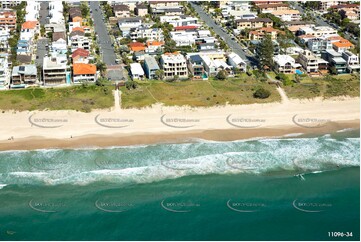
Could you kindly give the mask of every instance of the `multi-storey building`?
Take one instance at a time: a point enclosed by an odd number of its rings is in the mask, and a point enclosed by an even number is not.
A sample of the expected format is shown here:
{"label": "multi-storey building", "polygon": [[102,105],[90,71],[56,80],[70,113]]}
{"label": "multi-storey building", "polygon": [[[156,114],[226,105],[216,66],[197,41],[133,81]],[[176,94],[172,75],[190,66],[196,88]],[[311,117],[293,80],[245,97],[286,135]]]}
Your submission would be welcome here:
{"label": "multi-storey building", "polygon": [[238,30],[247,29],[245,28],[252,29],[266,27],[272,27],[273,23],[272,20],[271,20],[267,18],[258,18],[254,19],[239,19],[235,20],[236,25]]}
{"label": "multi-storey building", "polygon": [[0,12],[0,26],[2,29],[6,29],[7,28],[11,30],[14,30],[16,27],[16,23],[17,19],[16,12],[15,10],[5,9],[1,9]]}
{"label": "multi-storey building", "polygon": [[145,26],[141,26],[137,28],[135,28],[130,30],[130,37],[132,40],[136,40],[138,38],[147,38],[147,40],[152,41],[159,40],[157,41],[162,41],[164,40],[163,31],[161,28],[150,28]]}
{"label": "multi-storey building", "polygon": [[344,51],[343,53],[342,51],[342,58],[346,61],[347,65],[347,71],[351,73],[355,71],[360,71],[360,63],[359,56],[352,53],[353,52],[348,51]]}
{"label": "multi-storey building", "polygon": [[320,72],[318,71],[324,71],[328,69],[328,62],[318,57],[309,50],[305,50],[304,52],[300,53],[298,57],[298,61],[302,66],[305,71],[310,74],[316,74]]}
{"label": "multi-storey building", "polygon": [[160,63],[161,67],[164,71],[164,75],[165,79],[173,79],[177,75],[180,79],[184,79],[188,77],[188,73],[186,60],[184,56],[177,52],[174,53],[166,53],[162,55],[161,56]]}
{"label": "multi-storey building", "polygon": [[0,58],[0,90],[6,89],[8,86],[10,81],[10,77],[8,61],[8,56],[6,55],[1,55]]}
{"label": "multi-storey building", "polygon": [[37,75],[37,69],[35,65],[24,65],[20,66],[14,66],[12,71],[11,78],[11,83],[10,87],[13,88],[25,87],[29,85],[34,85],[39,83]]}
{"label": "multi-storey building", "polygon": [[46,85],[56,85],[65,84],[67,80],[67,56],[63,54],[64,55],[58,54],[52,54],[54,55],[48,57],[44,57],[43,64],[43,84]]}

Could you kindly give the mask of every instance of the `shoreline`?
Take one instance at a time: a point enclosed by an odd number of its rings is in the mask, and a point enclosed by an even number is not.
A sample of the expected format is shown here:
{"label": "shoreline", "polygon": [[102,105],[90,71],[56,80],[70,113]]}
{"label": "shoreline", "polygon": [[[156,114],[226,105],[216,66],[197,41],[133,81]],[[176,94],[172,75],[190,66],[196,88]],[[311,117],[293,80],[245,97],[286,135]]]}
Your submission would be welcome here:
{"label": "shoreline", "polygon": [[307,135],[328,133],[348,128],[360,129],[360,98],[341,98],[343,99],[326,100],[318,99],[308,100],[292,99],[286,103],[277,103],[238,105],[232,105],[208,108],[170,107],[159,105],[143,109],[98,110],[88,113],[83,113],[69,110],[53,111],[31,111],[21,112],[9,111],[0,113],[0,150],[25,150],[57,148],[107,147],[116,146],[139,145],[159,143],[173,143],[188,142],[197,139],[202,139],[212,141],[227,141],[265,137],[279,137],[291,134],[302,133]]}
{"label": "shoreline", "polygon": [[285,138],[309,136],[317,136],[331,133],[345,129],[360,129],[360,120],[355,120],[346,122],[333,122],[319,128],[313,129],[290,126],[286,128],[260,128],[243,130],[239,129],[213,130],[197,130],[189,132],[167,133],[150,133],[109,136],[103,135],[87,135],[70,139],[50,139],[42,137],[29,137],[6,143],[0,141],[0,151],[10,151],[48,149],[80,149],[103,148],[143,145],[181,143],[191,143],[200,140],[212,142],[222,142],[242,140],[268,138],[266,139],[279,138]]}

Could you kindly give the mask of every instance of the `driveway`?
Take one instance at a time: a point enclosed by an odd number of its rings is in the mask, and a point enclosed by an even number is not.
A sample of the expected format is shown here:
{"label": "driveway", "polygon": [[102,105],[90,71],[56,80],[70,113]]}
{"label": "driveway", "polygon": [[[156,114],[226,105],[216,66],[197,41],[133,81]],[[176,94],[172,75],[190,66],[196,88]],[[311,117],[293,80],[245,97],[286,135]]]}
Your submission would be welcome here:
{"label": "driveway", "polygon": [[49,45],[49,39],[45,38],[39,38],[37,42],[37,55],[35,61],[36,65],[42,67],[43,65],[43,60],[44,56],[48,53],[48,51],[46,47],[46,45]]}

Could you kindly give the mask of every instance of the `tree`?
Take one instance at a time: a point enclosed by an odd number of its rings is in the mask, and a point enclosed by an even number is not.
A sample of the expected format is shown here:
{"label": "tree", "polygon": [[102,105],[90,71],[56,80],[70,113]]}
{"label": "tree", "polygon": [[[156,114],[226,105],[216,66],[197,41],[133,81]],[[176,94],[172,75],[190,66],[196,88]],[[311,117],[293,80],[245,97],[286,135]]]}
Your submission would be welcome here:
{"label": "tree", "polygon": [[329,68],[331,74],[336,75],[338,74],[337,70],[333,65],[331,68],[330,66],[330,70]]}
{"label": "tree", "polygon": [[82,2],[80,6],[81,10],[82,17],[85,18],[90,14],[90,11],[88,6],[87,3],[83,2]]}
{"label": "tree", "polygon": [[277,40],[279,44],[280,48],[281,55],[282,54],[286,54],[287,47],[288,48],[292,46],[291,42],[290,44],[290,39],[284,34],[279,34]]}
{"label": "tree", "polygon": [[164,78],[164,70],[160,70],[160,69],[156,71],[155,72],[156,79],[161,80],[165,79]]}
{"label": "tree", "polygon": [[97,61],[96,67],[99,72],[100,70],[101,75],[105,75],[104,74],[107,68],[105,63],[100,61],[98,63]]}
{"label": "tree", "polygon": [[176,51],[176,42],[173,40],[169,40],[171,41],[166,41],[166,44],[164,46],[164,52],[169,52],[171,53]]}
{"label": "tree", "polygon": [[221,70],[217,73],[216,78],[220,80],[225,80],[227,78],[228,74],[225,70]]}
{"label": "tree", "polygon": [[174,75],[173,80],[174,81],[178,81],[179,79],[179,75]]}
{"label": "tree", "polygon": [[273,43],[271,39],[271,36],[267,34],[268,35],[265,35],[263,39],[259,45],[259,49],[258,53],[259,59],[259,68],[262,70],[268,69],[273,67],[273,63],[274,49]]}
{"label": "tree", "polygon": [[264,99],[268,98],[271,94],[270,91],[262,87],[259,87],[254,93],[254,95],[253,93],[254,98]]}

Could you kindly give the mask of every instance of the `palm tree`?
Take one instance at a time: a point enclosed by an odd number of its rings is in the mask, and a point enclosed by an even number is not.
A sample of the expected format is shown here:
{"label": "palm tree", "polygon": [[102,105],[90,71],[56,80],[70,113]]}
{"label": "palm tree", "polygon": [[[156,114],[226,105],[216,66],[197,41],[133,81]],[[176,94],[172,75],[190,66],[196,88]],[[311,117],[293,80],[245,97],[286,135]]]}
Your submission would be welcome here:
{"label": "palm tree", "polygon": [[100,61],[98,62],[97,62],[96,66],[97,70],[99,70],[102,76],[103,76],[107,68],[105,63]]}

